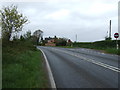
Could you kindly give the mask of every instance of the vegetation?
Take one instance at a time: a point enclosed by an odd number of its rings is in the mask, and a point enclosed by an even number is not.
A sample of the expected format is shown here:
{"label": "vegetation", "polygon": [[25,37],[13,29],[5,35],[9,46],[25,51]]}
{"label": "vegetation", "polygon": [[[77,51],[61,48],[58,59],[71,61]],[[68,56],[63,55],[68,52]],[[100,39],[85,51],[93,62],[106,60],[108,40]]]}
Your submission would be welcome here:
{"label": "vegetation", "polygon": [[[43,31],[39,30],[36,30],[33,34],[33,36],[31,36],[31,32],[29,31],[25,34],[21,36],[19,38],[16,36],[12,37],[10,36],[14,33],[19,33],[17,32],[22,31],[22,29],[25,23],[27,23],[28,19],[18,12],[16,6],[12,6],[8,7],[2,8],[4,9],[0,11],[2,18],[1,16],[2,34],[2,39],[0,39],[0,45],[2,40],[3,41],[2,46],[2,87],[5,88],[48,88],[49,86],[48,82],[48,78],[46,74],[45,70],[43,66],[44,61],[42,60],[42,56],[41,52],[36,49],[34,45],[38,43],[41,37],[42,44],[40,45],[46,45],[44,44],[48,42],[46,40],[52,39],[53,38],[49,38],[45,40],[43,40],[42,35]],[[54,42],[52,42],[56,44],[56,46],[66,46],[70,48],[71,46],[76,47],[89,48],[94,49],[105,50],[106,52],[118,54],[120,55],[119,50],[115,50],[116,46],[114,39],[113,41],[109,40],[96,42],[90,43],[73,43],[69,40],[64,38],[57,38],[55,35],[54,40]],[[14,40],[10,41],[10,39],[11,38]],[[119,40],[119,44],[120,46],[120,42]],[[1,47],[0,50],[1,52]]]}
{"label": "vegetation", "polygon": [[3,8],[3,10],[0,10],[1,18],[2,32],[2,37],[4,40],[2,41],[9,41],[11,37],[12,33],[18,32],[22,30],[23,26],[28,20],[27,18],[22,15],[24,14],[20,14],[17,9],[17,6],[12,6],[14,5]]}
{"label": "vegetation", "polygon": [[[111,53],[120,55],[120,49],[117,50],[116,47],[116,40],[107,40],[103,41],[91,42],[85,42],[73,43],[73,47],[76,47],[87,48],[101,50],[103,50],[107,53]],[[118,40],[118,43],[120,47],[120,40]]]}
{"label": "vegetation", "polygon": [[[17,7],[12,5],[13,6],[2,8],[4,9],[0,11],[2,17],[1,17],[2,35],[2,39],[0,39],[0,45],[2,40],[2,87],[5,88],[48,88],[49,86],[47,75],[43,66],[44,61],[41,59],[43,58],[41,52],[37,50],[35,46],[34,45],[34,41],[33,37],[35,37],[36,36],[31,36],[31,32],[29,31],[25,34],[19,37],[17,36],[12,37],[11,35],[14,33],[18,34],[22,29],[24,25],[24,24],[29,20],[17,11]],[[10,38],[12,38],[12,41],[10,41]],[[1,47],[0,50],[1,52]],[[37,34],[39,34],[38,32]]]}
{"label": "vegetation", "polygon": [[[58,38],[58,37],[54,36],[54,38],[49,37],[49,38],[45,38],[45,40],[42,39],[42,43],[40,45],[43,45],[44,46],[46,43],[49,43],[49,41],[50,41],[55,44],[55,46],[66,46],[67,44],[68,39],[65,38]],[[71,45],[71,43],[69,42],[69,44],[68,45]],[[69,40],[70,41],[70,40]]]}
{"label": "vegetation", "polygon": [[[70,45],[63,46],[59,46],[59,47],[68,48],[86,48],[99,50],[104,52],[105,53],[117,54],[120,55],[120,48],[117,50],[116,47],[116,40],[107,40],[103,41],[91,42],[76,42],[72,43],[71,47]],[[120,41],[120,40],[118,40],[118,43],[120,47]]]}
{"label": "vegetation", "polygon": [[36,30],[33,34],[32,39],[33,37],[33,43],[38,45],[40,40],[41,38],[42,40],[42,36],[43,32],[42,30]]}
{"label": "vegetation", "polygon": [[63,38],[56,39],[56,43],[55,41],[56,45],[57,46],[66,46],[67,42],[67,39]]}
{"label": "vegetation", "polygon": [[3,43],[3,47],[2,60],[3,58],[2,65],[3,63],[2,68],[3,68],[2,73],[2,87],[5,88],[49,88],[48,79],[46,75],[45,69],[43,67],[43,63],[42,56],[41,52],[36,49],[30,42],[24,41],[12,41],[8,43]]}
{"label": "vegetation", "polygon": [[112,38],[110,37],[105,37],[105,40],[112,40]]}

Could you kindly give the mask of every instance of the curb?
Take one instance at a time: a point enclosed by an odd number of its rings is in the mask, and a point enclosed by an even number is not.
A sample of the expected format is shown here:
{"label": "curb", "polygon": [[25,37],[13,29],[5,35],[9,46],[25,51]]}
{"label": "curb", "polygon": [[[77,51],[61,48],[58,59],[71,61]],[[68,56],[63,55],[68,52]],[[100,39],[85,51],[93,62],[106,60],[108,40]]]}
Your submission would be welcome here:
{"label": "curb", "polygon": [[48,62],[48,60],[45,54],[42,49],[41,49],[37,47],[37,49],[39,49],[42,53],[44,57],[47,68],[49,78],[51,86],[51,88],[54,88],[54,90],[58,90],[56,88],[56,86],[52,72],[50,66]]}

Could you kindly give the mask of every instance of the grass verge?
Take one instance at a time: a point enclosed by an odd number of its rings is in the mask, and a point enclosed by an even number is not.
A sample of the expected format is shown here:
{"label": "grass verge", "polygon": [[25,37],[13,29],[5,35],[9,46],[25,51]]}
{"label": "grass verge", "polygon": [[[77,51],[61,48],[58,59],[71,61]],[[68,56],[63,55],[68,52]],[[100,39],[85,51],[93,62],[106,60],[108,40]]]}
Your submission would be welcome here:
{"label": "grass verge", "polygon": [[13,43],[9,43],[9,45],[5,46],[3,46],[2,63],[3,64],[2,67],[2,87],[5,88],[48,88],[49,86],[47,76],[45,71],[43,67],[42,53],[36,49],[36,48],[31,45],[30,45],[27,43],[15,43],[11,42]]}
{"label": "grass verge", "polygon": [[[89,42],[81,42],[73,43],[73,47],[83,48],[87,48],[92,49],[103,51],[105,53],[115,54],[120,55],[120,48],[117,50],[116,47],[116,40],[103,40],[103,41]],[[120,40],[118,40],[118,45],[120,46]]]}
{"label": "grass verge", "polygon": [[109,48],[104,51],[107,53],[108,53],[120,55],[120,49],[117,50],[116,48]]}
{"label": "grass verge", "polygon": [[120,49],[117,50],[116,48],[98,48],[94,47],[96,48],[88,46],[83,47],[79,47],[73,46],[74,47],[66,46],[59,46],[57,47],[68,48],[86,48],[90,49],[99,50],[101,52],[112,54],[120,55]]}

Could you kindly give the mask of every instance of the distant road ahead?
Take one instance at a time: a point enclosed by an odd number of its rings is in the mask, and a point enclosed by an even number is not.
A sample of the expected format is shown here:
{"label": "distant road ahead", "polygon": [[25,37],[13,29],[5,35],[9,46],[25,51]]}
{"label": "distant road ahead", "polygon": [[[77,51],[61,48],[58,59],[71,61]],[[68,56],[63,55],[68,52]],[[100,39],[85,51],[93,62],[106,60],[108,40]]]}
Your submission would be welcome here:
{"label": "distant road ahead", "polygon": [[97,51],[88,49],[80,48],[73,49],[69,48],[50,47],[44,47],[38,46],[38,48],[42,49],[46,56],[50,65],[53,75],[57,88],[118,88],[118,73],[120,73],[120,69],[118,67],[118,56],[116,55],[105,54]]}

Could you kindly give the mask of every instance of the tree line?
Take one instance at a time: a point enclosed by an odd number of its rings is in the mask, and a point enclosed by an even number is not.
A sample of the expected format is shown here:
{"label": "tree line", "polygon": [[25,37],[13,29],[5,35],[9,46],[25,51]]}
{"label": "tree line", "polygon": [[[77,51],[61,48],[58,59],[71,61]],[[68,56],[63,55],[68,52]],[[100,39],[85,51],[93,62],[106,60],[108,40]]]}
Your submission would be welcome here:
{"label": "tree line", "polygon": [[[21,35],[20,34],[21,31],[23,31],[23,27],[27,24],[28,24],[28,20],[29,21],[26,16],[25,17],[22,13],[18,12],[18,7],[13,5],[5,7],[3,7],[1,11],[0,9],[1,19],[2,35],[2,40],[3,44],[4,44],[8,45],[6,44],[11,41],[12,38],[12,41],[28,41],[32,43],[34,45],[45,45],[46,42],[47,44],[47,40],[45,39],[43,39],[43,31],[39,29],[32,33],[34,34],[31,34],[31,31],[27,31],[25,34]],[[64,38],[57,38],[56,36],[52,39],[55,39],[55,42],[53,42],[57,45],[55,46],[65,46],[70,44],[71,46],[71,43],[69,43],[70,41],[67,43],[68,39]],[[18,36],[19,35],[21,36]]]}

